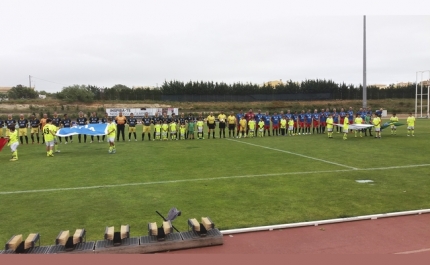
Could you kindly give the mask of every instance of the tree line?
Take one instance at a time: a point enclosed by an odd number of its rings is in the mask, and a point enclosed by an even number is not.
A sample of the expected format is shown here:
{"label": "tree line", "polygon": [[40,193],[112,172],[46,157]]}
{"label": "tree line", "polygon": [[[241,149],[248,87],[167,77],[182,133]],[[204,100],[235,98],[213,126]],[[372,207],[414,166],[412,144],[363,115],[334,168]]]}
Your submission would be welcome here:
{"label": "tree line", "polygon": [[[275,99],[277,94],[307,94],[330,93],[330,100],[347,100],[362,99],[362,93],[363,89],[362,85],[356,86],[352,84],[336,83],[331,80],[318,80],[306,80],[300,83],[289,81],[273,86],[266,84],[262,85],[240,82],[229,84],[223,82],[203,81],[193,81],[185,82],[176,80],[166,81],[159,87],[154,89],[141,87],[136,88],[132,88],[119,84],[109,88],[90,85],[74,85],[62,88],[63,91],[50,95],[61,100],[69,102],[87,102],[107,100],[119,100],[123,101],[132,100],[154,100],[159,101],[163,100],[163,95],[273,95]],[[415,98],[415,84],[414,83],[401,87],[397,87],[393,84],[383,89],[373,86],[367,86],[367,99],[405,98]],[[20,85],[12,88],[8,93],[8,97],[12,99],[28,99],[37,98],[39,93],[30,88]]]}

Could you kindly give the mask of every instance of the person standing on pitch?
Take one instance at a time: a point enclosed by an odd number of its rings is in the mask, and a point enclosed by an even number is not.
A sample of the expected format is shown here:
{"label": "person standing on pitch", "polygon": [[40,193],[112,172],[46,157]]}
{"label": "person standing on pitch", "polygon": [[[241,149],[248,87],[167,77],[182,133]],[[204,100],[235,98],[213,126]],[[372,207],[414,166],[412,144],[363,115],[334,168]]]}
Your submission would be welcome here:
{"label": "person standing on pitch", "polygon": [[227,119],[229,134],[229,138],[233,137],[234,138],[235,138],[235,134],[236,122],[237,124],[236,118],[233,111],[231,111],[229,117],[228,115]]}
{"label": "person standing on pitch", "polygon": [[[90,117],[89,120],[89,124],[97,124],[99,123],[99,119],[96,114],[95,112],[92,112]],[[94,137],[95,136],[91,135],[91,139],[90,143],[92,143],[94,141]],[[97,136],[97,139],[99,143],[100,141],[100,136]]]}
{"label": "person standing on pitch", "polygon": [[381,138],[381,120],[379,116],[374,113],[373,116],[374,116],[372,122],[373,126],[374,124],[375,130],[375,138]]}
{"label": "person standing on pitch", "polygon": [[[103,124],[107,124],[108,122],[108,113],[105,113],[105,116],[101,119],[101,123]],[[104,142],[106,135],[103,135],[102,138],[102,142]]]}
{"label": "person standing on pitch", "polygon": [[408,133],[407,131],[407,136],[410,136],[410,132],[413,137],[414,135],[414,129],[415,117],[411,114],[413,113],[409,113],[409,115],[407,119],[407,124],[408,128],[407,126]]}
{"label": "person standing on pitch", "polygon": [[3,137],[3,132],[4,122],[0,117],[0,137]]}
{"label": "person standing on pitch", "polygon": [[8,147],[9,145],[12,153],[12,158],[9,160],[12,161],[17,161],[18,159],[18,153],[17,149],[19,145],[18,138],[18,133],[15,128],[15,124],[11,124],[8,128],[9,130],[9,134],[6,138],[8,139]]}
{"label": "person standing on pitch", "polygon": [[326,124],[327,130],[328,138],[333,138],[333,132],[334,120],[332,114],[329,114],[326,120]]}
{"label": "person standing on pitch", "polygon": [[[52,124],[56,127],[56,130],[57,132],[60,128],[61,124],[61,119],[58,115],[57,112],[54,112],[52,120]],[[55,140],[56,144],[55,149],[57,149],[57,144],[58,144],[57,140],[59,140],[60,144],[62,142],[61,137],[59,137],[55,136]]]}
{"label": "person standing on pitch", "polygon": [[[362,124],[363,122],[363,118],[362,120],[361,114],[357,113],[356,116],[355,120],[354,121],[355,124]],[[356,129],[355,132],[355,137],[357,137],[357,131],[359,131],[360,138],[361,136],[362,138],[362,133],[363,129]]]}
{"label": "person standing on pitch", "polygon": [[218,116],[219,124],[219,137],[220,139],[222,135],[224,139],[225,138],[225,134],[226,122],[227,117],[224,113],[222,110]]}
{"label": "person standing on pitch", "polygon": [[[63,129],[64,128],[70,128],[71,126],[71,120],[69,119],[67,114],[64,114],[63,116],[63,120],[61,121]],[[72,135],[68,136],[65,136],[65,144],[69,143],[68,142],[68,140],[69,138],[71,143],[72,141]]]}
{"label": "person standing on pitch", "polygon": [[45,113],[40,120],[40,131],[42,131],[42,144],[46,143],[45,142],[44,133],[43,135],[43,130],[44,126],[48,123],[47,122],[48,117],[46,113]]}
{"label": "person standing on pitch", "polygon": [[37,142],[39,145],[39,127],[40,121],[36,118],[34,114],[32,116],[31,114],[30,123],[31,130],[30,132],[31,136],[32,144],[34,144],[34,136],[36,136]]}
{"label": "person standing on pitch", "polygon": [[112,118],[108,117],[107,122],[108,120],[107,135],[107,136],[109,144],[109,148],[108,153],[111,154],[115,154],[116,152],[115,142],[115,137],[117,126],[112,122]]}
{"label": "person standing on pitch", "polygon": [[213,112],[210,112],[209,116],[206,119],[207,124],[208,128],[208,139],[210,139],[210,135],[212,131],[213,140],[214,138],[215,140],[215,115],[214,117]]}
{"label": "person standing on pitch", "polygon": [[264,127],[264,131],[263,136],[266,136],[266,131],[268,134],[269,137],[270,135],[271,118],[271,117],[268,110],[267,112],[266,110],[264,117],[263,115]]}
{"label": "person standing on pitch", "polygon": [[130,113],[130,116],[127,123],[128,123],[128,132],[129,140],[127,141],[131,141],[131,134],[133,133],[135,141],[137,141],[136,128],[137,123],[137,119],[135,118],[133,113]]}
{"label": "person standing on pitch", "polygon": [[393,112],[392,117],[390,117],[391,133],[391,135],[396,135],[396,127],[395,123],[399,122],[398,121],[398,117],[397,117],[395,112],[394,114]]}
{"label": "person standing on pitch", "polygon": [[120,136],[122,133],[122,138],[124,142],[125,140],[125,125],[127,122],[127,120],[125,116],[123,116],[122,112],[119,112],[119,114],[115,119],[115,120],[117,127],[117,141],[119,141]]}
{"label": "person standing on pitch", "polygon": [[[151,122],[153,122],[153,121],[149,115],[148,116],[148,112],[145,112],[144,117],[142,119],[143,128],[142,133],[142,141],[144,141],[145,135],[146,134],[147,134],[149,142],[151,139]],[[158,123],[158,119],[157,121],[153,124],[157,124]]]}
{"label": "person standing on pitch", "polygon": [[14,120],[11,114],[9,114],[6,121],[5,120],[6,128],[6,137],[9,136],[10,131],[10,127],[13,123],[14,127],[16,124],[16,120]]}
{"label": "person standing on pitch", "polygon": [[55,127],[56,126],[52,125],[52,120],[48,118],[44,127],[43,128],[43,136],[44,136],[47,153],[47,157],[53,157],[54,138],[55,136]]}
{"label": "person standing on pitch", "polygon": [[349,115],[348,113],[344,114],[346,115],[344,119],[343,128],[343,134],[344,132],[343,140],[346,140],[347,139],[347,135],[349,130]]}
{"label": "person standing on pitch", "polygon": [[196,126],[194,118],[190,119],[188,119],[187,126],[186,139],[194,139],[192,140],[196,139],[194,137],[195,126]]}
{"label": "person standing on pitch", "polygon": [[[87,125],[88,122],[86,117],[84,117],[84,115],[82,111],[80,112],[79,113],[79,117],[77,119],[77,125],[79,126],[83,126]],[[78,138],[80,144],[81,142],[81,134],[78,134]],[[86,143],[87,136],[88,135],[84,134],[84,143]]]}
{"label": "person standing on pitch", "polygon": [[19,134],[20,143],[23,144],[23,138],[25,137],[26,144],[28,144],[28,138],[27,134],[28,128],[28,120],[24,118],[24,115],[22,114],[20,114],[20,119],[18,120]]}

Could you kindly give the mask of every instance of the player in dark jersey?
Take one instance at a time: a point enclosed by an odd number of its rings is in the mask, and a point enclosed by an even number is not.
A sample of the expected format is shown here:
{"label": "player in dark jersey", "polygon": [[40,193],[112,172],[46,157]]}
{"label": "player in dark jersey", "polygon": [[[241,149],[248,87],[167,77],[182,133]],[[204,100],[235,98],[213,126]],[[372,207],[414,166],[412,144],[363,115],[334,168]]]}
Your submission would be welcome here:
{"label": "player in dark jersey", "polygon": [[[145,135],[146,134],[147,134],[149,142],[151,139],[151,124],[153,121],[153,119],[149,116],[148,112],[145,112],[144,116],[142,119],[143,130],[142,131],[142,141],[144,141]],[[157,116],[157,123],[158,121],[159,120]]]}
{"label": "player in dark jersey", "polygon": [[127,120],[128,125],[128,129],[129,133],[128,132],[129,140],[130,142],[131,140],[131,134],[133,133],[135,141],[137,141],[136,128],[137,123],[137,119],[135,118],[133,113],[130,113],[130,117]]}
{"label": "player in dark jersey", "polygon": [[4,122],[1,118],[0,120],[0,137],[3,137],[3,132]]}
{"label": "player in dark jersey", "polygon": [[[70,128],[71,126],[71,120],[69,119],[67,114],[64,114],[63,117],[62,121],[61,121],[63,129],[64,128]],[[66,143],[67,145],[69,138],[71,143],[72,141],[73,140],[71,134],[70,136],[66,136],[65,139],[65,145]]]}
{"label": "player in dark jersey", "polygon": [[[103,124],[107,124],[108,122],[108,117],[109,119],[108,113],[105,113],[105,116],[101,119],[101,123]],[[102,137],[102,141],[104,142],[106,135],[103,135]]]}
{"label": "player in dark jersey", "polygon": [[27,145],[28,143],[28,135],[27,137],[28,125],[29,123],[27,119],[25,119],[23,114],[20,114],[20,119],[18,120],[19,134],[20,143],[23,144],[23,140],[25,136],[25,139]]}
{"label": "player in dark jersey", "polygon": [[13,125],[14,127],[16,124],[16,120],[14,120],[11,114],[9,114],[7,119],[5,120],[6,128],[6,137],[9,136],[10,131],[9,127]]}
{"label": "player in dark jersey", "polygon": [[[84,115],[82,111],[80,112],[79,113],[79,117],[77,119],[77,125],[80,126],[85,126],[88,122],[86,117],[84,117]],[[78,138],[80,144],[81,142],[81,134],[78,134]],[[84,143],[86,143],[86,140],[87,136],[88,135],[84,134]]]}
{"label": "player in dark jersey", "polygon": [[[96,114],[95,112],[92,112],[90,117],[89,120],[89,124],[97,124],[99,123],[99,119]],[[95,136],[91,135],[91,139],[90,143],[92,143],[94,141],[94,137]],[[97,136],[97,139],[99,143],[100,141],[100,136]]]}
{"label": "player in dark jersey", "polygon": [[[52,126],[53,125],[57,128],[57,132],[60,128],[61,124],[61,119],[58,115],[57,112],[54,112],[52,119],[51,117],[52,122]],[[61,137],[58,137],[58,138],[61,144],[61,141],[62,143]]]}

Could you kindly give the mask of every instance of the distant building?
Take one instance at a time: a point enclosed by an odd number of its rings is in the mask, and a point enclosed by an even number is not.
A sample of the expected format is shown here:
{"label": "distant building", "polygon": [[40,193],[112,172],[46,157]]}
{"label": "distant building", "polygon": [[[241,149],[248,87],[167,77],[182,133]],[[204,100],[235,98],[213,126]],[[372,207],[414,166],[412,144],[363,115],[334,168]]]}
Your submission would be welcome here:
{"label": "distant building", "polygon": [[39,98],[42,99],[46,99],[46,95],[43,95],[39,94]]}
{"label": "distant building", "polygon": [[264,85],[269,86],[275,87],[280,84],[284,84],[282,81],[282,79],[278,80],[270,81],[264,83]]}
{"label": "distant building", "polygon": [[154,86],[132,86],[132,89],[140,89],[138,88],[143,89],[155,90],[160,89]]}
{"label": "distant building", "polygon": [[384,84],[372,84],[368,86],[377,87],[380,89],[384,89],[388,87],[388,85]]}
{"label": "distant building", "polygon": [[414,85],[413,84],[412,82],[400,82],[396,84],[395,83],[395,87],[406,87],[410,85]]}
{"label": "distant building", "polygon": [[11,89],[13,88],[11,87],[0,87],[0,93],[6,93]]}

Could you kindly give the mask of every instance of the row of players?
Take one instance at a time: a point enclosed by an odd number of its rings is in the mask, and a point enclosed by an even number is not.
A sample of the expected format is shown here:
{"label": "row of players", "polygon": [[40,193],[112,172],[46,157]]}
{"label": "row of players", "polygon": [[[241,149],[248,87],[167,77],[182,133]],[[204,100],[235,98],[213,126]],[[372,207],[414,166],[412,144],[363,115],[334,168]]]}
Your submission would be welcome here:
{"label": "row of players", "polygon": [[[309,110],[305,113],[303,109],[299,115],[297,112],[291,113],[289,109],[286,113],[282,112],[271,115],[267,112],[263,114],[260,109],[255,115],[251,109],[245,114],[241,111],[235,115],[232,111],[228,117],[222,111],[217,118],[211,113],[205,118],[201,112],[196,118],[190,113],[186,118],[183,112],[178,118],[174,113],[169,117],[166,112],[161,115],[157,114],[151,117],[146,112],[141,121],[143,125],[142,139],[143,141],[146,133],[151,140],[151,125],[154,125],[153,136],[154,140],[158,130],[155,125],[161,124],[160,132],[165,132],[167,127],[162,125],[166,122],[168,126],[167,130],[174,133],[177,139],[181,131],[185,131],[185,139],[193,137],[189,132],[198,131],[198,138],[203,138],[203,127],[196,124],[200,120],[206,122],[208,129],[208,138],[212,135],[215,139],[215,132],[216,120],[218,120],[219,132],[219,137],[225,137],[225,130],[228,125],[229,136],[238,136],[242,133],[247,134],[250,130],[248,123],[255,120],[255,125],[251,122],[251,126],[256,127],[260,121],[264,121],[264,127],[263,134],[282,135],[282,119],[293,122],[293,134],[311,134],[311,128],[313,133],[324,133],[327,126],[327,118],[331,113],[333,122],[343,124],[348,114],[349,125],[354,123],[354,117],[352,108],[346,112],[342,108],[339,114],[334,108],[332,112],[328,110],[322,109],[320,113],[315,109],[313,114]],[[39,131],[43,128],[46,123],[47,116],[45,113],[42,119],[38,120],[33,114],[29,121],[21,114],[17,123],[10,114],[5,122],[0,121],[0,129],[4,123],[7,127],[11,124],[18,124],[20,140],[22,144],[24,140],[28,143],[27,130],[27,126],[31,126],[31,137],[33,144],[36,139],[39,143]],[[62,120],[56,112],[51,119],[53,123],[58,129],[62,127],[67,128],[73,126],[74,124],[81,125],[107,122],[108,115],[106,112],[104,117],[99,119],[94,111],[88,119],[80,112],[75,124],[70,120],[65,113]],[[129,141],[132,133],[137,141],[135,126],[139,123],[132,113],[128,119],[120,113],[115,119],[118,127],[117,134],[117,141],[121,135],[124,141],[124,125],[128,123],[129,133]],[[363,110],[362,108],[355,114],[362,118],[364,124],[372,124],[371,109]],[[376,116],[380,117],[382,110],[375,112]],[[246,120],[247,126],[243,125],[242,117]],[[79,142],[81,142],[81,135],[78,135]],[[86,135],[84,135],[84,142],[86,142]],[[339,133],[339,127],[335,128]],[[8,129],[5,134],[8,135]],[[67,136],[65,141],[68,142]],[[91,142],[94,140],[92,136]]]}

